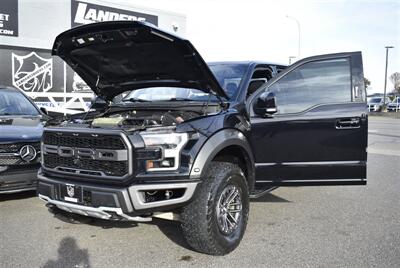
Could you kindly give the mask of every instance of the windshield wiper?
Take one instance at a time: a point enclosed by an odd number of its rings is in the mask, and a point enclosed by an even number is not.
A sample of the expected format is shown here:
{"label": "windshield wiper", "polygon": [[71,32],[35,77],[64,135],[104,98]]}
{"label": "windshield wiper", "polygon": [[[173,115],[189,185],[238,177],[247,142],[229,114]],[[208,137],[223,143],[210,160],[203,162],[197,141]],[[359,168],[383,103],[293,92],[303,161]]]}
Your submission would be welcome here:
{"label": "windshield wiper", "polygon": [[189,98],[173,97],[175,98],[171,98],[164,101],[197,101]]}
{"label": "windshield wiper", "polygon": [[123,99],[122,102],[129,102],[127,101],[132,102],[152,102],[149,100],[137,98],[133,98],[133,97],[131,98]]}

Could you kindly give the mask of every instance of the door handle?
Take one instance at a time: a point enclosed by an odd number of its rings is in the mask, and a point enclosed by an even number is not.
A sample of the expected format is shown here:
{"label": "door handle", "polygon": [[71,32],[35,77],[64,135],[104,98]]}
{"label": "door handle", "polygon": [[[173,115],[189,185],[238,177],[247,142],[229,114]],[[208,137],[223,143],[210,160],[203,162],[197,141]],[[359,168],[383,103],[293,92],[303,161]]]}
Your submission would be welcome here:
{"label": "door handle", "polygon": [[337,119],[336,122],[336,129],[351,129],[360,128],[361,124],[361,121],[359,117],[355,117],[353,118],[349,118]]}

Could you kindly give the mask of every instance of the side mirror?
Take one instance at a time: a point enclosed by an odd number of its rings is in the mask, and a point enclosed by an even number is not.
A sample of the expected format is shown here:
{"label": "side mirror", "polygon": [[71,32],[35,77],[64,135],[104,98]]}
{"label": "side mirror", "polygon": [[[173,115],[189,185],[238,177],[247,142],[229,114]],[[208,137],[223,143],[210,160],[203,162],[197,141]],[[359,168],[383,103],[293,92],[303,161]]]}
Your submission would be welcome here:
{"label": "side mirror", "polygon": [[275,94],[271,92],[263,92],[257,99],[255,103],[253,108],[255,113],[260,116],[264,116],[271,115],[277,112],[277,110]]}
{"label": "side mirror", "polygon": [[41,107],[39,108],[42,113],[46,115],[48,115],[48,112],[46,108],[45,107]]}

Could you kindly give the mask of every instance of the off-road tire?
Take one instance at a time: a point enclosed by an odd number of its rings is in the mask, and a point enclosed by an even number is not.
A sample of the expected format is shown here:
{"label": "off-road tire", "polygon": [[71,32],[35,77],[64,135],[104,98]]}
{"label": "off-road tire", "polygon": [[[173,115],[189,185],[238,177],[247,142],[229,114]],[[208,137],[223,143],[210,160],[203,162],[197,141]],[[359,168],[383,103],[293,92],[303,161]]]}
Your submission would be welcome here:
{"label": "off-road tire", "polygon": [[[208,170],[207,174],[202,180],[191,203],[184,207],[181,213],[181,218],[182,230],[185,238],[189,245],[196,251],[212,255],[224,255],[234,250],[239,244],[244,234],[247,223],[249,211],[249,192],[246,179],[242,171],[238,165],[226,162],[212,162]],[[237,221],[237,227],[233,230],[231,234],[224,234],[218,222],[216,209],[224,189],[235,186],[239,193],[241,199],[242,207],[241,213]]]}

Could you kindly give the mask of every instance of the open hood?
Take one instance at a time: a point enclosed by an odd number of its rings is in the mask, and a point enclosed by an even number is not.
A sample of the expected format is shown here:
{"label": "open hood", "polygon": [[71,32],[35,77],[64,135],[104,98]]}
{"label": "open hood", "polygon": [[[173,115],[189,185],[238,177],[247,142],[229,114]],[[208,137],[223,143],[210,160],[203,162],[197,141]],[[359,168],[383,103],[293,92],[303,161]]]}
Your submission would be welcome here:
{"label": "open hood", "polygon": [[135,21],[114,21],[89,24],[74,28],[64,32],[57,36],[52,49],[52,55],[60,56],[88,85],[97,95],[109,100],[123,92],[141,88],[162,86],[194,88],[228,98],[226,94],[200,55],[189,41],[161,30],[151,24]]}

